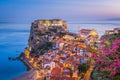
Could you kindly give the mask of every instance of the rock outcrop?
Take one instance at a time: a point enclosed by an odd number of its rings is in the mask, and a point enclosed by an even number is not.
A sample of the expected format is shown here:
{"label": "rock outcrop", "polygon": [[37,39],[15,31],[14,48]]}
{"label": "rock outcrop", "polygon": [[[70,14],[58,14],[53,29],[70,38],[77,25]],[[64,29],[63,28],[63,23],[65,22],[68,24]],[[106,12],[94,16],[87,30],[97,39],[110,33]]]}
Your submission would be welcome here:
{"label": "rock outcrop", "polygon": [[[70,31],[67,30],[67,25],[65,25],[65,20],[63,25],[62,25],[57,22],[58,21],[60,20],[56,20],[56,23],[52,23],[48,25],[48,21],[46,24],[44,19],[44,23],[39,22],[42,20],[37,20],[33,22],[31,26],[30,34],[28,44],[28,49],[32,52],[30,53],[34,53],[39,54],[39,55],[44,53],[45,51],[50,49],[51,47],[52,49],[52,45],[51,40],[58,37],[61,37],[67,34],[70,35],[71,35],[73,34],[68,32]],[[51,21],[50,19],[49,21]]]}

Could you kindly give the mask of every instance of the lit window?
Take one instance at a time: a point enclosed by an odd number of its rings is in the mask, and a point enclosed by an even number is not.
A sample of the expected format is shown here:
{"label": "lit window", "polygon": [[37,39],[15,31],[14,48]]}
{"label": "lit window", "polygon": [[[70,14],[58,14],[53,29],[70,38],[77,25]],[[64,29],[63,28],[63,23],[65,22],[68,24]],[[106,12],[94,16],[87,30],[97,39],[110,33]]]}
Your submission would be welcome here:
{"label": "lit window", "polygon": [[43,25],[46,26],[46,24]]}

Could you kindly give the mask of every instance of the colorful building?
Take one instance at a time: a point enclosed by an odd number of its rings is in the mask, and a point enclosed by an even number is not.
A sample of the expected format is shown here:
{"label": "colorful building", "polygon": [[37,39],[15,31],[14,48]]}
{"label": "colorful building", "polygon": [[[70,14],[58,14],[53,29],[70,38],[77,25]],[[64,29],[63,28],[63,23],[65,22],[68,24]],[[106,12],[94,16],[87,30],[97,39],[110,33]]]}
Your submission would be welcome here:
{"label": "colorful building", "polygon": [[30,51],[26,49],[27,50],[24,50],[25,57],[28,58],[30,57]]}

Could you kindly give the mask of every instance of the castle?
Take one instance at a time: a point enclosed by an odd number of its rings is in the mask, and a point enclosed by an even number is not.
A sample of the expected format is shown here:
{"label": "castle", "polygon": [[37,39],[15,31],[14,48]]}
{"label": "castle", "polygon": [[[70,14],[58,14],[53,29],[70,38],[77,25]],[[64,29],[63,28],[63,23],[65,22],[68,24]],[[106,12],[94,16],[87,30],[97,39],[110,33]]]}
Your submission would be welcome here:
{"label": "castle", "polygon": [[36,20],[31,24],[34,25],[38,24],[38,26],[41,26],[42,25],[46,27],[53,26],[61,26],[65,28],[67,28],[67,24],[66,21],[64,21],[60,19],[49,19],[43,20],[45,19],[39,19],[41,20]]}

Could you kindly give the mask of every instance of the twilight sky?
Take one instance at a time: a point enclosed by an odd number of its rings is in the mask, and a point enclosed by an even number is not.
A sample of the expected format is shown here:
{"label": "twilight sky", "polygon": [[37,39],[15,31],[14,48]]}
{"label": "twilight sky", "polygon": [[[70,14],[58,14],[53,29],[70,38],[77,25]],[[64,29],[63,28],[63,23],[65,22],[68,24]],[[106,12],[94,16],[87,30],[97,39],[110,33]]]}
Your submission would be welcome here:
{"label": "twilight sky", "polygon": [[35,19],[43,19],[56,18],[60,18],[66,20],[103,20],[111,18],[120,18],[120,0],[0,0],[0,20],[15,21],[31,21]]}

